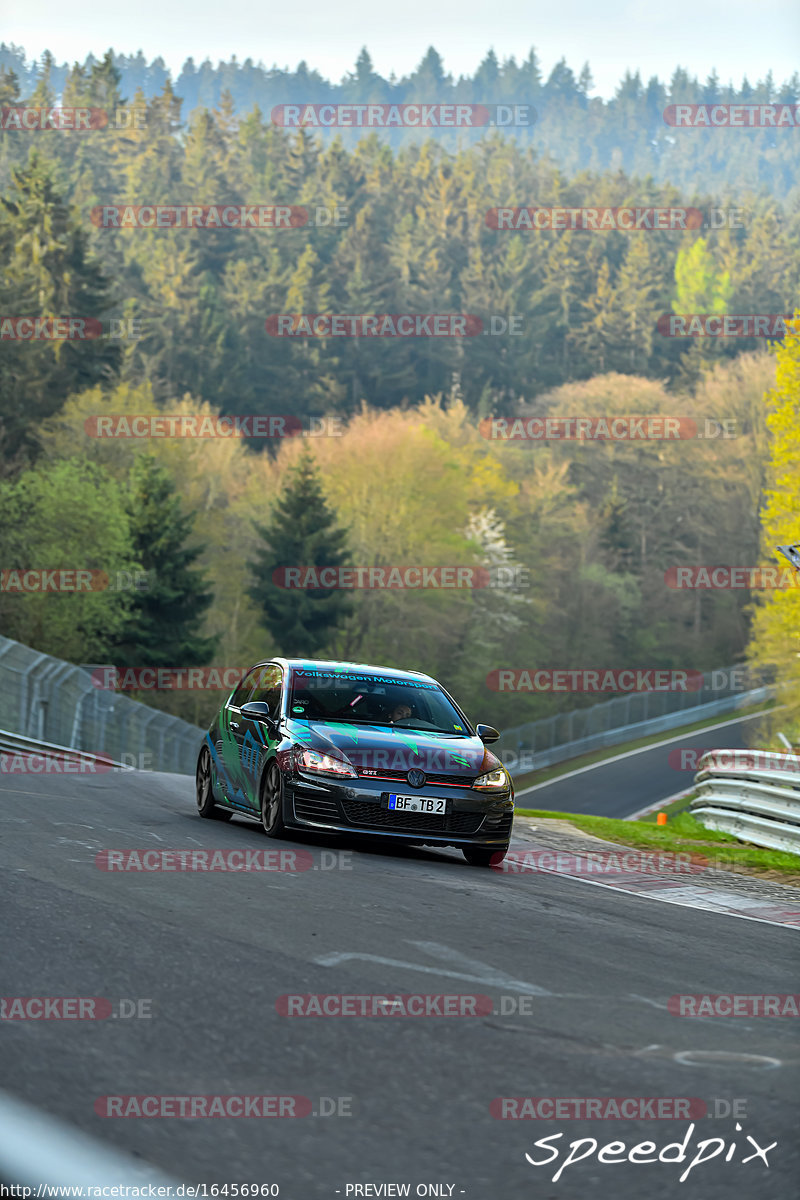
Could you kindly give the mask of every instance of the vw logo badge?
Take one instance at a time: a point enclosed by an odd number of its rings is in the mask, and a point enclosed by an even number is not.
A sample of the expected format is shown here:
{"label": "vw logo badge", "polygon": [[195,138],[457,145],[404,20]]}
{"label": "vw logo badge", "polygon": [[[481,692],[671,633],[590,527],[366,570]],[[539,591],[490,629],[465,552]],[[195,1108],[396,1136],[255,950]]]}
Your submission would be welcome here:
{"label": "vw logo badge", "polygon": [[417,788],[422,787],[426,781],[426,775],[422,770],[416,769],[410,769],[407,774],[407,780],[410,786]]}

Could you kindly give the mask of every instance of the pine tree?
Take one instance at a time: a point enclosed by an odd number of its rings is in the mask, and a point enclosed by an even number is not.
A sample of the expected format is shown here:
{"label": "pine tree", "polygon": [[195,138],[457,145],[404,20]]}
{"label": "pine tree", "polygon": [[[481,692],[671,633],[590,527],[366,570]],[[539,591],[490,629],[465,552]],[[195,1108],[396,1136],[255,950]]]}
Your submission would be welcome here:
{"label": "pine tree", "polygon": [[[5,267],[0,278],[0,309],[4,315],[33,318],[87,318],[101,322],[111,306],[109,278],[97,258],[91,254],[88,235],[78,214],[69,209],[53,164],[33,149],[26,165],[13,169],[10,193],[0,199],[0,259]],[[88,337],[67,340],[34,338],[28,341],[4,341],[0,364],[0,393],[2,400],[0,419],[9,455],[35,441],[34,424],[58,410],[67,394],[116,375],[120,358],[119,345],[106,338]]]}
{"label": "pine tree", "polygon": [[330,589],[291,590],[282,588],[274,582],[273,573],[281,567],[340,567],[349,560],[346,547],[347,531],[337,526],[335,514],[327,504],[314,458],[306,445],[297,466],[291,470],[285,490],[278,499],[266,525],[255,525],[265,544],[258,550],[256,561],[250,564],[256,582],[249,592],[263,614],[264,623],[272,636],[278,641],[281,653],[311,655],[320,653],[351,607],[350,597],[346,592]]}
{"label": "pine tree", "polygon": [[215,650],[215,639],[202,636],[200,630],[204,614],[212,602],[212,594],[206,591],[204,579],[193,567],[201,550],[187,545],[193,523],[193,515],[184,513],[169,474],[151,455],[143,454],[137,457],[130,474],[128,508],[135,557],[147,573],[146,588],[135,593],[129,620],[113,647],[115,666],[191,667],[207,663]]}

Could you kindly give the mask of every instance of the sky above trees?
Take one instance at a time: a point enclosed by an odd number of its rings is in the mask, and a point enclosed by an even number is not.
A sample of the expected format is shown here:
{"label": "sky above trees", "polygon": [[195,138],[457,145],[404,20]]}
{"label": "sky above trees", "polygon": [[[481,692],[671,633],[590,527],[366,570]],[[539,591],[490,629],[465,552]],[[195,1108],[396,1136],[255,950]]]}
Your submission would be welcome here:
{"label": "sky above trees", "polygon": [[162,56],[176,77],[186,59],[252,58],[269,66],[294,67],[301,61],[336,82],[352,69],[361,46],[367,44],[377,70],[386,77],[411,74],[432,43],[454,76],[473,74],[491,47],[501,59],[514,55],[521,60],[534,44],[548,73],[563,56],[576,75],[588,60],[597,94],[609,99],[627,70],[667,80],[678,65],[702,79],[716,71],[724,84],[748,78],[751,84],[771,71],[780,82],[796,71],[800,28],[800,11],[793,0],[765,0],[755,8],[745,0],[703,4],[692,7],[619,2],[602,4],[578,0],[537,8],[525,0],[511,0],[499,7],[478,0],[405,0],[401,9],[363,4],[356,0],[330,5],[324,0],[311,0],[303,6],[301,19],[293,6],[272,6],[267,10],[255,0],[242,0],[231,15],[209,0],[180,0],[167,6],[148,0],[134,6],[112,5],[85,15],[87,19],[63,20],[63,8],[53,0],[40,0],[36,5],[17,5],[5,15],[4,37],[36,58],[49,48],[58,60],[82,60],[89,48],[99,57],[110,46],[127,55],[141,48],[149,57]]}

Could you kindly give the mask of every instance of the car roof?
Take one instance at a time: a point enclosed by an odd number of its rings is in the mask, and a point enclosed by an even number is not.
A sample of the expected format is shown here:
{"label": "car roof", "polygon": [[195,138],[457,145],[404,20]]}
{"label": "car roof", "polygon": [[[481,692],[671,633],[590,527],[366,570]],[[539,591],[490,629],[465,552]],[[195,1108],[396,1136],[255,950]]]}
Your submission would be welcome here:
{"label": "car roof", "polygon": [[361,672],[384,675],[390,675],[400,680],[405,679],[422,679],[434,683],[438,683],[433,677],[420,671],[340,660],[318,660],[307,658],[285,658],[276,656],[255,665],[260,666],[270,662],[275,662],[291,670],[303,669],[341,670],[345,668],[354,668]]}

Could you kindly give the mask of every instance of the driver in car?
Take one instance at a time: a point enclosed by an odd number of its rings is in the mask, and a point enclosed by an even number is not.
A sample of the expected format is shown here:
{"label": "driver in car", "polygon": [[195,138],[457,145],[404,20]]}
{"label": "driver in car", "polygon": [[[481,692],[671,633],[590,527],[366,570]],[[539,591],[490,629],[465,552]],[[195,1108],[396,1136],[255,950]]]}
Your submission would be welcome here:
{"label": "driver in car", "polygon": [[391,712],[388,719],[391,724],[408,718],[412,716],[412,710],[410,705],[403,703],[398,703]]}

